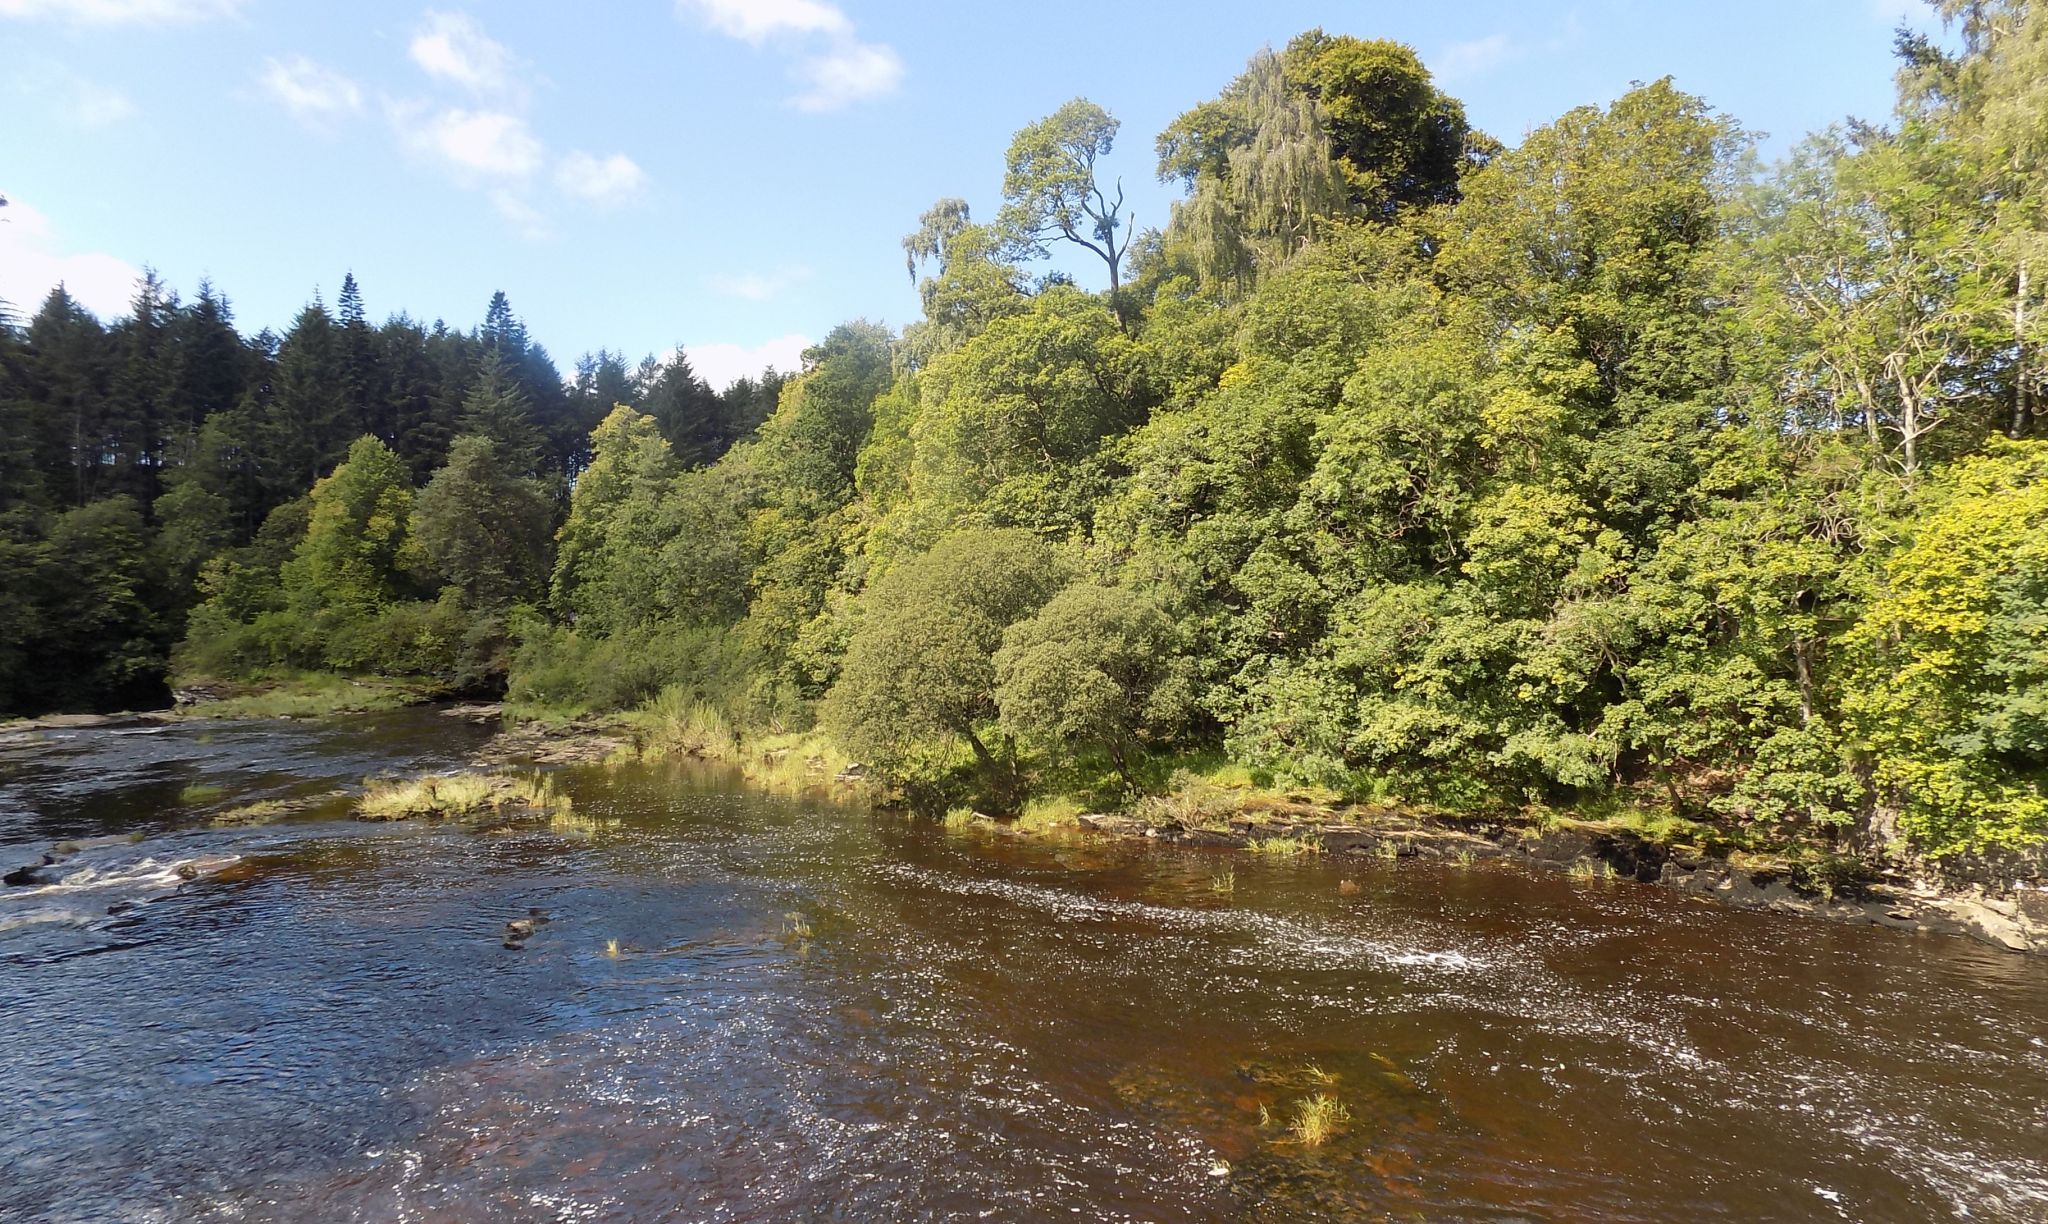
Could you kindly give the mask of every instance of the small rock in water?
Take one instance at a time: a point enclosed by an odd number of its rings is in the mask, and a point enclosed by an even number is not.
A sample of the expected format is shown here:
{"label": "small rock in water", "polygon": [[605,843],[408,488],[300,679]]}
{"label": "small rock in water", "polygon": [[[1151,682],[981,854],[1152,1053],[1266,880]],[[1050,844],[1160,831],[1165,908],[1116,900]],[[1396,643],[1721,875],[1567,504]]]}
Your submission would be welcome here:
{"label": "small rock in water", "polygon": [[538,907],[531,907],[527,917],[511,920],[506,925],[502,942],[504,947],[513,950],[522,950],[525,942],[533,934],[537,927],[550,921],[550,916],[546,911]]}

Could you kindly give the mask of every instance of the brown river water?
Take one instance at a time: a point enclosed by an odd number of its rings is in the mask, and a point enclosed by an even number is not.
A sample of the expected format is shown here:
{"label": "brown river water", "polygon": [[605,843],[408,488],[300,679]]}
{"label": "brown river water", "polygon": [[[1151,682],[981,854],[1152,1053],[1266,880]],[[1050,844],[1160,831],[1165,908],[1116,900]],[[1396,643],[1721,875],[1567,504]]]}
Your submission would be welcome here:
{"label": "brown river water", "polygon": [[[651,767],[565,770],[576,817],[477,825],[353,823],[333,798],[277,825],[221,829],[212,817],[251,799],[320,796],[372,774],[458,764],[484,732],[426,710],[314,723],[224,723],[47,732],[0,739],[0,872],[73,840],[81,850],[0,894],[0,1221],[1473,1220],[1477,1221],[2048,1220],[2048,963],[1967,942],[1728,910],[1654,886],[1573,879],[1510,867],[1269,858],[1113,841],[943,830],[822,801],[751,794],[712,770]],[[1286,1127],[1302,1101],[1321,1093],[1349,1113],[1319,1147],[1304,1147]],[[501,946],[505,923],[538,908],[551,917],[520,951]]]}

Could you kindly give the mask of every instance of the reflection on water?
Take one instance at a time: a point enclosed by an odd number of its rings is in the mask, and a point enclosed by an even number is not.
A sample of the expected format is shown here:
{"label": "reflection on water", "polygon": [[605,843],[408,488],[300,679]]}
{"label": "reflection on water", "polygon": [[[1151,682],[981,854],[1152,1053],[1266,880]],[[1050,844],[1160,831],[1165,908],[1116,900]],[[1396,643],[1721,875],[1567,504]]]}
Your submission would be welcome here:
{"label": "reflection on water", "polygon": [[[102,730],[0,745],[0,869],[33,864],[62,840],[69,857],[0,895],[0,1215],[38,1220],[671,1220],[909,1219],[2042,1220],[2048,1203],[2048,964],[1965,943],[1731,912],[1654,888],[1408,863],[1274,862],[1101,842],[951,833],[817,803],[747,795],[706,774],[654,769],[568,773],[577,814],[490,827],[352,825],[323,794],[376,770],[446,767],[474,747],[474,729],[418,711],[324,724],[182,725],[141,737]],[[280,825],[214,827],[220,811],[266,797],[311,800]],[[1324,1094],[1348,1115],[1315,1147],[1289,1129],[1303,1102]],[[505,925],[537,908],[552,919],[508,950]]]}

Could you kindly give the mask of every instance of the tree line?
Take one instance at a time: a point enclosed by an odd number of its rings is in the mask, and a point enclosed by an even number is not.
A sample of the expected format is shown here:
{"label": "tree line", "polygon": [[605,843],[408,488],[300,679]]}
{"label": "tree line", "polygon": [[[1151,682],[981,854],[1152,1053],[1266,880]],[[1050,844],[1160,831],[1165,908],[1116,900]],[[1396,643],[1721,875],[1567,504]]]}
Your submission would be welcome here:
{"label": "tree line", "polygon": [[[1509,148],[1475,130],[1407,46],[1313,31],[1268,52],[1157,137],[1157,173],[1185,190],[1167,226],[1135,232],[1101,166],[1121,131],[1107,110],[1080,98],[1016,134],[990,221],[963,199],[939,200],[903,242],[923,316],[897,333],[863,320],[834,329],[786,384],[664,400],[661,373],[598,355],[565,383],[498,307],[476,333],[303,318],[283,340],[237,341],[213,295],[166,310],[146,283],[134,318],[104,330],[57,297],[4,343],[21,443],[7,457],[8,622],[32,645],[2,663],[14,705],[49,701],[53,658],[91,660],[106,687],[149,674],[182,601],[192,608],[176,659],[181,673],[254,675],[289,666],[428,674],[467,686],[503,685],[526,708],[613,709],[682,696],[742,727],[816,728],[917,795],[1013,808],[1032,793],[1134,794],[1219,758],[1279,782],[1449,808],[1625,801],[1793,839],[1939,857],[2020,850],[2048,838],[2048,446],[2042,442],[2048,178],[2048,19],[2020,0],[1944,0],[1950,40],[1899,36],[1898,110],[1887,124],[1844,121],[1766,166],[1740,124],[1665,79],[1568,113]],[[1101,261],[1099,288],[1032,265],[1060,242]],[[350,373],[355,352],[376,354],[377,381]],[[214,350],[242,374],[210,382]]]}

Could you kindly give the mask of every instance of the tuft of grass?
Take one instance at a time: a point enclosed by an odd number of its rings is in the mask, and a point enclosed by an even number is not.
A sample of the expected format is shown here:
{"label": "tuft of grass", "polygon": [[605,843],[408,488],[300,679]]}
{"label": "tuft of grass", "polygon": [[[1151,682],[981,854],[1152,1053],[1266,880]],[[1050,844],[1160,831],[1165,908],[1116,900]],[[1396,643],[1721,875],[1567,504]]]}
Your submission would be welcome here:
{"label": "tuft of grass", "polygon": [[606,940],[603,954],[610,959],[619,959],[623,953],[620,941],[615,938]]}
{"label": "tuft of grass", "polygon": [[1215,893],[1228,895],[1234,894],[1235,886],[1235,872],[1233,868],[1212,876],[1210,883],[1210,890]]}
{"label": "tuft of grass", "polygon": [[783,915],[781,932],[784,937],[796,939],[810,939],[815,933],[804,914],[799,911],[791,911]]}
{"label": "tuft of grass", "polygon": [[225,797],[226,789],[218,784],[196,783],[185,786],[180,792],[179,803],[185,806],[199,806],[213,803]]}
{"label": "tuft of grass", "polygon": [[1348,1109],[1333,1093],[1321,1092],[1297,1101],[1293,1119],[1289,1128],[1295,1139],[1304,1147],[1318,1147],[1328,1140],[1351,1117]]}
{"label": "tuft of grass", "polygon": [[294,811],[299,805],[283,800],[269,799],[235,807],[214,816],[211,823],[216,826],[258,825],[268,823]]}
{"label": "tuft of grass", "polygon": [[1567,872],[1572,879],[1586,881],[1610,878],[1612,870],[1608,864],[1602,861],[1580,859],[1572,863]]}
{"label": "tuft of grass", "polygon": [[1083,806],[1073,798],[1066,796],[1032,798],[1026,802],[1015,823],[1018,829],[1029,832],[1041,832],[1057,828],[1071,826],[1083,812]]}
{"label": "tuft of grass", "polygon": [[691,696],[680,686],[670,686],[633,713],[631,720],[642,732],[642,756],[651,760],[674,754],[713,760],[732,760],[740,755],[741,741],[723,710],[709,702]]}
{"label": "tuft of grass", "polygon": [[1246,847],[1256,854],[1278,857],[1290,857],[1313,856],[1321,854],[1323,849],[1321,841],[1314,838],[1296,837],[1251,838]]}
{"label": "tuft of grass", "polygon": [[946,811],[943,818],[943,826],[948,829],[956,830],[965,828],[972,824],[977,815],[972,808],[964,806],[953,806]]}
{"label": "tuft of grass", "polygon": [[356,805],[355,815],[363,820],[396,820],[417,817],[456,817],[498,812],[507,809],[525,809],[563,817],[574,811],[571,799],[557,789],[553,778],[536,771],[527,775],[505,772],[433,775],[407,780],[372,780]]}

